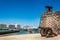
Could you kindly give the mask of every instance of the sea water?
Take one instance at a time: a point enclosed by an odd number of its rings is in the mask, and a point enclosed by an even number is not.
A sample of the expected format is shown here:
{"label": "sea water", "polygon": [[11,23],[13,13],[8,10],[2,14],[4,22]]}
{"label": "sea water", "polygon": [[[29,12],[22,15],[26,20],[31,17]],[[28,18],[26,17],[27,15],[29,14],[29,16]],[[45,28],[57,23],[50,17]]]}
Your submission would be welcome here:
{"label": "sea water", "polygon": [[[8,34],[14,35],[25,34],[34,34],[38,33],[38,29],[32,30],[31,29],[32,32],[27,31],[22,29],[20,29],[19,32],[11,33]],[[6,32],[10,30],[8,30],[0,30],[0,32]]]}
{"label": "sea water", "polygon": [[23,30],[22,29],[18,32],[14,33],[9,33],[13,35],[25,34],[34,34],[38,33],[38,29],[37,29],[33,31],[31,32],[33,33],[27,32],[29,31]]}

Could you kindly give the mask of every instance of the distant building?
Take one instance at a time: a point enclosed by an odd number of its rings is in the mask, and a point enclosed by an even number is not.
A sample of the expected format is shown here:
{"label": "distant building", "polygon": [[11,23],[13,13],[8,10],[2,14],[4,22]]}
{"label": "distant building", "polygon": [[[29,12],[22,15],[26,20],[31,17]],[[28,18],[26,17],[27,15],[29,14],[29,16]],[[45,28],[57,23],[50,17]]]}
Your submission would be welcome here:
{"label": "distant building", "polygon": [[17,25],[17,29],[21,29],[20,25]]}
{"label": "distant building", "polygon": [[16,29],[15,25],[9,25],[8,29],[9,27],[9,30],[15,30]]}
{"label": "distant building", "polygon": [[0,24],[0,29],[8,29],[6,24]]}
{"label": "distant building", "polygon": [[30,29],[30,26],[24,26],[23,29]]}

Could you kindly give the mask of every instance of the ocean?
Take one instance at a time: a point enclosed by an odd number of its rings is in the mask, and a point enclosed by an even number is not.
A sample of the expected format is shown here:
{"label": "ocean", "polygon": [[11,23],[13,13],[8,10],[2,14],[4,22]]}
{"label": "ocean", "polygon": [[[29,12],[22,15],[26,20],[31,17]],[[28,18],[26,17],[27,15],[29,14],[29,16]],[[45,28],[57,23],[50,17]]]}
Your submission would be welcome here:
{"label": "ocean", "polygon": [[15,35],[27,34],[34,34],[38,33],[38,29],[33,30],[32,33],[28,32],[29,31],[23,30],[22,29],[18,32],[14,33],[10,33],[10,34]]}

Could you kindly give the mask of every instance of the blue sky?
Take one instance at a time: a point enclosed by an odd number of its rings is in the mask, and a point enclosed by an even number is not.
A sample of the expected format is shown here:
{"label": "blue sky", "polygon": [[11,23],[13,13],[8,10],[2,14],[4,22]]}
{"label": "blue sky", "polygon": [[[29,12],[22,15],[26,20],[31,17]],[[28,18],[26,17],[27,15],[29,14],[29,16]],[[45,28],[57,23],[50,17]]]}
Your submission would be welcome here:
{"label": "blue sky", "polygon": [[45,6],[48,5],[53,6],[53,11],[60,10],[60,0],[0,0],[0,23],[11,24],[20,24],[22,26],[28,25],[31,26],[38,27],[40,21],[40,17],[43,11],[44,13],[45,11]]}

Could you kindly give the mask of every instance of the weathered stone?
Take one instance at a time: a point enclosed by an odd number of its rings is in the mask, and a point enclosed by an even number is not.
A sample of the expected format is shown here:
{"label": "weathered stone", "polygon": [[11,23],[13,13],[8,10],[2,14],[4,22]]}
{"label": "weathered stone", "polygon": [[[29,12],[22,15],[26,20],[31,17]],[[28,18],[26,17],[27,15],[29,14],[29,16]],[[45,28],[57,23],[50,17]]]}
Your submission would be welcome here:
{"label": "weathered stone", "polygon": [[[47,11],[43,13],[40,20],[41,20],[39,25],[39,32],[41,32],[43,29],[44,31],[41,33],[41,36],[42,34],[45,33],[45,36],[58,35],[60,34],[60,11],[57,11],[54,13],[54,12],[52,12],[52,8],[50,8],[51,6],[48,6],[47,9],[46,9]],[[48,9],[48,10],[47,9]],[[45,30],[44,30],[45,29]]]}

